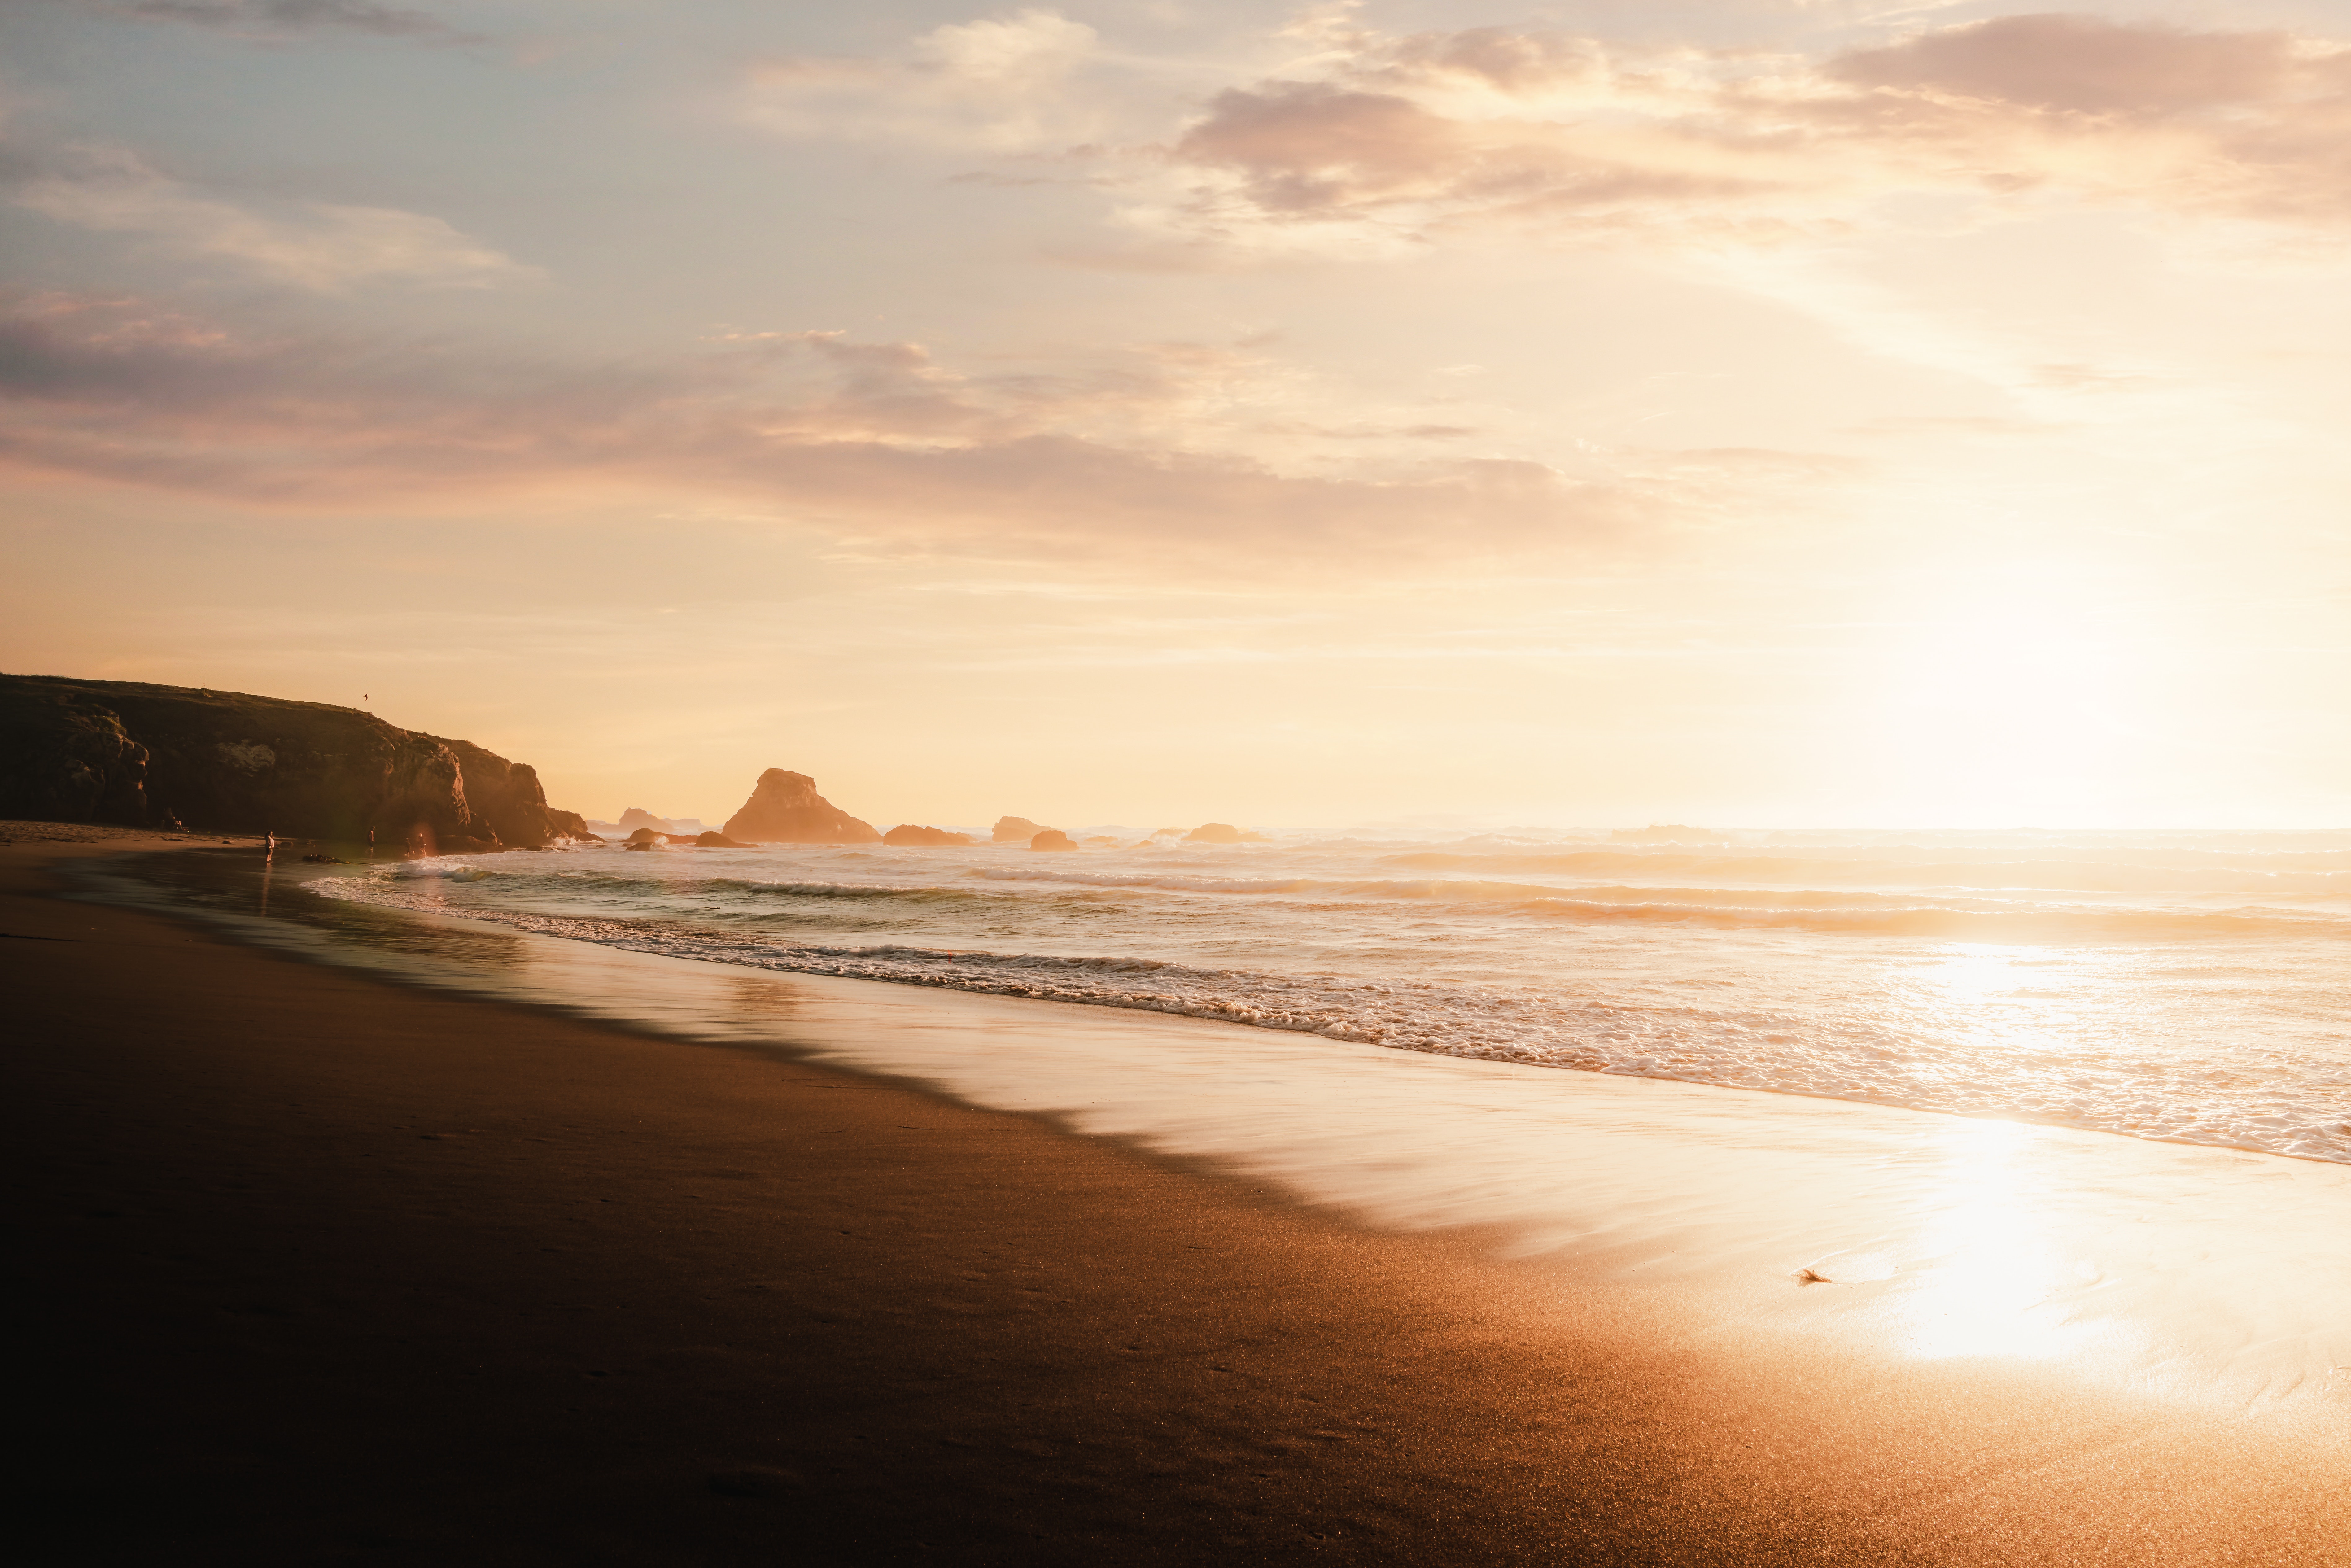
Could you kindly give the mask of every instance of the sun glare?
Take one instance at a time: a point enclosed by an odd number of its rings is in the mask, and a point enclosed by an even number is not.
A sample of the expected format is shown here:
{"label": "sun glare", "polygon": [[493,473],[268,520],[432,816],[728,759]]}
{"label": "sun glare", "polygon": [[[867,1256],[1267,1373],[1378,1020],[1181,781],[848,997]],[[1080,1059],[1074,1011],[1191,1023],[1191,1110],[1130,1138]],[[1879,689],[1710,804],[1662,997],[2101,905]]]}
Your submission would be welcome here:
{"label": "sun glare", "polygon": [[2098,625],[2092,597],[2061,580],[2042,579],[1946,599],[1893,633],[1887,647],[1878,698],[1887,758],[1917,819],[1960,826],[2004,826],[2049,821],[2085,826],[2105,825],[2114,814],[2116,796],[2130,783],[2143,698],[2130,645]]}

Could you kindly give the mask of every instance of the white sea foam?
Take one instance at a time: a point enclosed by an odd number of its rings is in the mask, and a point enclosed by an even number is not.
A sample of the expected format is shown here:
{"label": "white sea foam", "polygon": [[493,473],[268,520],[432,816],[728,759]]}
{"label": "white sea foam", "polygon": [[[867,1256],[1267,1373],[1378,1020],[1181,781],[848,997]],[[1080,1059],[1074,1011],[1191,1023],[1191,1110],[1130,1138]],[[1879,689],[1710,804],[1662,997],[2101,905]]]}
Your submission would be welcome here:
{"label": "white sea foam", "polygon": [[2351,952],[2351,852],[2307,839],[2271,847],[2252,834],[2137,841],[1806,843],[1692,853],[1679,847],[1469,853],[1408,844],[1310,843],[1042,857],[1001,849],[694,851],[658,858],[604,851],[431,862],[318,884],[340,898],[456,915],[632,950],[737,965],[1171,1013],[1420,1051],[2063,1124],[2147,1137],[2351,1162],[2351,1038],[2344,960]]}

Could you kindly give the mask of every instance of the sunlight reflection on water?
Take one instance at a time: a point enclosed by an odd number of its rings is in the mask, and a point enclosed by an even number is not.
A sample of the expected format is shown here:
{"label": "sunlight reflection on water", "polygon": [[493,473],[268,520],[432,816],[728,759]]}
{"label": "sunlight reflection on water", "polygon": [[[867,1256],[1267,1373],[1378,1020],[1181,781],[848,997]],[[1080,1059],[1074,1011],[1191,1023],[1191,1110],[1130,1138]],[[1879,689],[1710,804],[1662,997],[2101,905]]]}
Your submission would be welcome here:
{"label": "sunlight reflection on water", "polygon": [[1095,851],[1075,862],[986,845],[923,852],[799,845],[653,855],[602,850],[454,858],[360,870],[326,889],[352,902],[452,914],[607,946],[768,968],[1174,1013],[1456,1056],[1614,1071],[1978,1116],[1996,1116],[2351,1163],[2351,1125],[2343,1121],[2345,948],[2351,926],[2351,834],[2331,850],[2270,852],[2241,842],[1996,846],[1892,846],[1640,853],[1462,854],[1340,841],[1218,849]]}

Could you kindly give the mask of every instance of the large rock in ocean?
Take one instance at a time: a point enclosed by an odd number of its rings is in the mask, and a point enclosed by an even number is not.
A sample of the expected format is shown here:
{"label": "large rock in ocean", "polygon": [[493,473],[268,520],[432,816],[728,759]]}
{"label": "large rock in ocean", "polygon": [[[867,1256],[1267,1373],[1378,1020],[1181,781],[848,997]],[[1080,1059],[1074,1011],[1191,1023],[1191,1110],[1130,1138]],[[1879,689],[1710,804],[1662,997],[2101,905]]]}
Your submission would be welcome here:
{"label": "large rock in ocean", "polygon": [[1076,851],[1079,846],[1062,831],[1047,829],[1034,835],[1029,844],[1030,850],[1044,852],[1066,852]]}
{"label": "large rock in ocean", "polygon": [[881,836],[871,825],[834,807],[816,792],[812,777],[778,768],[769,768],[761,774],[748,800],[724,824],[723,832],[730,839],[758,842],[808,843],[869,843],[880,841]]}
{"label": "large rock in ocean", "polygon": [[883,842],[892,846],[933,847],[969,845],[973,841],[970,835],[929,826],[911,824],[899,824],[883,835]]}
{"label": "large rock in ocean", "polygon": [[665,835],[676,833],[679,830],[672,821],[656,816],[641,807],[631,807],[624,810],[618,820],[617,826],[628,830],[651,829]]}
{"label": "large rock in ocean", "polygon": [[1047,831],[1042,826],[1024,818],[1008,815],[999,819],[992,831],[991,841],[997,843],[1029,843],[1038,832]]}
{"label": "large rock in ocean", "polygon": [[371,834],[383,850],[537,847],[567,840],[593,841],[580,815],[549,808],[535,770],[465,741],[406,731],[355,708],[195,688],[39,676],[0,676],[0,815],[156,827],[188,827],[358,842]]}

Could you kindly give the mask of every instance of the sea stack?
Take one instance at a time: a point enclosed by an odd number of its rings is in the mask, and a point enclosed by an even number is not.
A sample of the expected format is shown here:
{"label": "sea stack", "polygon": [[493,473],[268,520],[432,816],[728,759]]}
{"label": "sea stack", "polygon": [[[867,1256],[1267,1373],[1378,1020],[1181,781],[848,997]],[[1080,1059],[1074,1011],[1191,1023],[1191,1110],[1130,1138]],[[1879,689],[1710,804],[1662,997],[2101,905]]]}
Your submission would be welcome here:
{"label": "sea stack", "polygon": [[1029,849],[1036,851],[1075,851],[1079,847],[1063,831],[1048,829],[1038,832],[1030,839]]}
{"label": "sea stack", "polygon": [[882,836],[884,844],[904,847],[952,847],[970,844],[973,841],[970,835],[925,825],[913,824],[899,824]]}
{"label": "sea stack", "polygon": [[882,837],[871,825],[834,807],[817,793],[812,777],[778,768],[769,768],[761,774],[747,802],[726,821],[722,831],[728,839],[758,842],[857,844],[878,842]]}
{"label": "sea stack", "polygon": [[1029,842],[1039,832],[1048,831],[1041,825],[1021,817],[1007,815],[1000,818],[992,830],[991,841],[996,843]]}

